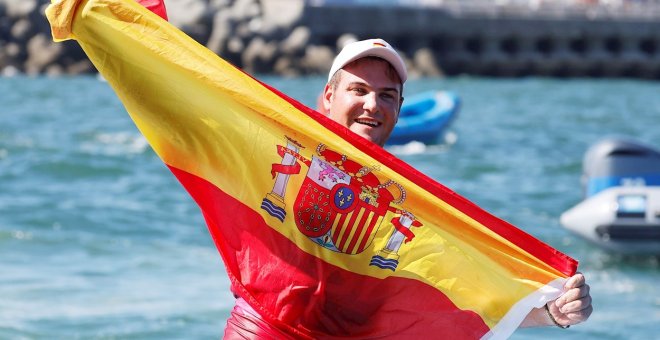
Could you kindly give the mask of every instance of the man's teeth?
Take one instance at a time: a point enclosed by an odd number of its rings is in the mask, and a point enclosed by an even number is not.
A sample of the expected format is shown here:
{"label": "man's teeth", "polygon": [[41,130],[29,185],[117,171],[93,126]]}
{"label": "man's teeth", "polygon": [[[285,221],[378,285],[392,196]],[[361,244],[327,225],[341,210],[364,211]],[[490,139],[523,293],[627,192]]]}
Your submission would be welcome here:
{"label": "man's teeth", "polygon": [[360,119],[356,119],[355,121],[360,124],[364,124],[373,127],[378,127],[380,124],[378,122],[370,120]]}

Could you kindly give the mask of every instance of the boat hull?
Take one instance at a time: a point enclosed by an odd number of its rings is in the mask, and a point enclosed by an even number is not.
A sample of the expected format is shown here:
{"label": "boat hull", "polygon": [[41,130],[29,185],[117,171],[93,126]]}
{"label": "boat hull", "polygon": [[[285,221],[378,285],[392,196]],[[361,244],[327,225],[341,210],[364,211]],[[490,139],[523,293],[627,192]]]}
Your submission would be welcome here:
{"label": "boat hull", "polygon": [[625,254],[660,254],[660,186],[623,187],[619,186],[606,189],[584,200],[561,215],[560,220],[561,224],[568,230],[606,249]]}

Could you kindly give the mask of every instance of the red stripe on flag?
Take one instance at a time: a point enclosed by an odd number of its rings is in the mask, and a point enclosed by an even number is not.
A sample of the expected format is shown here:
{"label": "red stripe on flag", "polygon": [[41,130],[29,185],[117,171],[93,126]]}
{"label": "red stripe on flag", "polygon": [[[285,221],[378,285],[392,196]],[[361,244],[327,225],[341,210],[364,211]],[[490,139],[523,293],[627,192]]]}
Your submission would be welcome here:
{"label": "red stripe on flag", "polygon": [[135,0],[140,4],[161,17],[165,20],[167,21],[168,19],[167,13],[165,5],[164,0]]}
{"label": "red stripe on flag", "polygon": [[[349,336],[353,338],[382,337],[407,338],[417,337],[424,338],[432,334],[434,338],[470,339],[479,338],[490,330],[475,312],[459,310],[442,292],[417,280],[395,277],[378,279],[339,268],[303,251],[295,244],[268,225],[259,213],[203,179],[177,169],[169,167],[174,174],[200,206],[205,217],[212,237],[225,263],[234,291],[245,299],[271,323],[295,336],[315,338],[334,336]],[[312,242],[300,233],[296,242]],[[329,251],[319,247],[318,253]],[[336,256],[352,256],[336,253]]]}
{"label": "red stripe on flag", "polygon": [[358,248],[358,250],[364,249],[366,247],[366,243],[369,239],[368,237],[372,232],[377,222],[381,220],[378,216],[374,216],[371,220],[367,230],[365,234],[365,237],[363,237]]}
{"label": "red stripe on flag", "polygon": [[[341,217],[337,223],[337,227],[333,230],[332,234],[332,238],[333,244],[337,245],[339,242],[339,237],[345,227],[347,216],[350,214],[341,214]],[[336,215],[335,218],[336,220]]]}
{"label": "red stripe on flag", "polygon": [[[356,245],[357,241],[363,237],[368,237],[368,235],[363,235],[364,230],[367,219],[372,213],[368,210],[364,209],[362,213],[363,214],[357,225],[353,225],[354,232],[353,236],[345,252],[348,253],[353,254],[357,253],[357,249],[354,249],[355,245]],[[377,215],[373,217],[377,219]]]}
{"label": "red stripe on flag", "polygon": [[359,211],[354,210],[352,213],[348,223],[346,229],[343,234],[340,241],[336,244],[336,247],[341,250],[346,251],[347,249],[347,244],[349,241],[349,237],[351,233],[355,228],[355,224],[358,216],[359,216]]}

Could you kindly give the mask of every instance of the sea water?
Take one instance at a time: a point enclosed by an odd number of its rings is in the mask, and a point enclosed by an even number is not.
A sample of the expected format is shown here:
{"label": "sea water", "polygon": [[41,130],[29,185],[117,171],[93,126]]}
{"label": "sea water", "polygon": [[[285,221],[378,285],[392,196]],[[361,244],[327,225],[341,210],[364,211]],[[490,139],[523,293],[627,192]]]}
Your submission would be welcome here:
{"label": "sea water", "polygon": [[[0,339],[220,339],[233,301],[223,264],[211,240],[198,208],[146,143],[107,84],[94,77],[28,78],[0,78]],[[565,231],[557,221],[561,213],[581,200],[580,174],[583,154],[589,145],[608,135],[629,136],[660,148],[660,83],[634,80],[493,79],[458,77],[446,79],[413,79],[407,84],[406,95],[433,89],[453,90],[462,98],[462,108],[442,144],[393,147],[389,151],[485,209],[579,260],[592,290],[594,312],[589,322],[564,330],[552,327],[518,330],[513,339],[567,338],[572,339],[660,339],[660,266],[655,256],[628,258],[609,253]],[[259,77],[266,82],[310,106],[324,84],[323,77],[297,78]]]}

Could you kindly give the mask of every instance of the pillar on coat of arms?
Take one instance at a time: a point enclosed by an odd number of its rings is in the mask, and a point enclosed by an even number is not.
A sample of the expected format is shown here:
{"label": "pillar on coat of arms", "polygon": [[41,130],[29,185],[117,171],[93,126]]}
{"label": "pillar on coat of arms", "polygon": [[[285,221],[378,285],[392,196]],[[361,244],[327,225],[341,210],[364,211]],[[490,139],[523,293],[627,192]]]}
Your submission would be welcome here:
{"label": "pillar on coat of arms", "polygon": [[[272,191],[266,195],[262,202],[261,208],[267,211],[271,215],[283,222],[286,216],[284,197],[286,192],[287,184],[291,175],[286,173],[277,173],[274,185]],[[287,144],[286,149],[292,152],[284,153],[281,163],[280,163],[282,167],[289,167],[296,164],[296,158],[292,154],[297,154],[302,146],[287,136]]]}
{"label": "pillar on coat of arms", "polygon": [[[384,269],[388,269],[395,271],[398,265],[399,256],[398,252],[401,246],[408,237],[398,228],[394,228],[394,229],[384,248],[379,251],[378,254],[373,256],[371,260],[370,265]],[[414,216],[408,212],[404,212],[398,219],[400,226],[408,230],[412,227],[415,220]]]}

